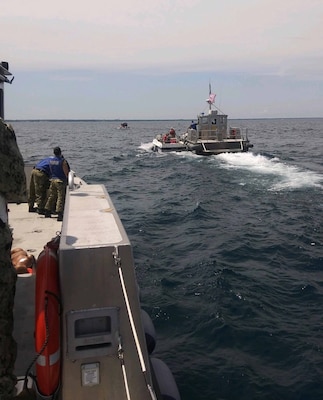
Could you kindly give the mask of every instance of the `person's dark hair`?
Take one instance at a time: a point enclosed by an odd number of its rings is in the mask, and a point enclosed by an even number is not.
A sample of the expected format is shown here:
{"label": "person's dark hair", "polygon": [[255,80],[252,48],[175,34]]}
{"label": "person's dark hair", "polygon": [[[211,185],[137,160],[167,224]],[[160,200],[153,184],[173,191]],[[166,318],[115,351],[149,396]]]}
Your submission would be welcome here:
{"label": "person's dark hair", "polygon": [[61,151],[60,147],[55,147],[54,149],[54,153],[56,156],[61,155]]}

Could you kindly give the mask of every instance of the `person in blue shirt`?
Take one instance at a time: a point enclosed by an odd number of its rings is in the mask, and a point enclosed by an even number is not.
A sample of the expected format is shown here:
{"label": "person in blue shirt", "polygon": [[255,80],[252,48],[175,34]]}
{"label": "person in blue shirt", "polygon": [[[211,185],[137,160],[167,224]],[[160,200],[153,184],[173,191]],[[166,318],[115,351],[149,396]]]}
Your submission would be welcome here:
{"label": "person in blue shirt", "polygon": [[[29,212],[37,212],[40,214],[45,214],[45,204],[47,200],[47,192],[49,188],[50,184],[49,177],[50,179],[50,169],[49,164],[51,157],[43,159],[36,164],[33,169],[31,173],[31,177],[29,187],[29,195],[28,200],[29,208]],[[37,204],[37,208],[34,207],[35,202]]]}
{"label": "person in blue shirt", "polygon": [[65,159],[62,154],[60,147],[54,147],[54,157],[51,157],[49,162],[50,174],[50,184],[48,197],[47,201],[45,205],[45,217],[47,218],[51,217],[51,214],[58,213],[57,221],[63,221],[63,215],[65,202],[66,188],[68,180],[68,176],[70,169],[68,162]]}
{"label": "person in blue shirt", "polygon": [[190,129],[195,129],[196,131],[197,127],[197,123],[192,120],[192,121],[190,125]]}

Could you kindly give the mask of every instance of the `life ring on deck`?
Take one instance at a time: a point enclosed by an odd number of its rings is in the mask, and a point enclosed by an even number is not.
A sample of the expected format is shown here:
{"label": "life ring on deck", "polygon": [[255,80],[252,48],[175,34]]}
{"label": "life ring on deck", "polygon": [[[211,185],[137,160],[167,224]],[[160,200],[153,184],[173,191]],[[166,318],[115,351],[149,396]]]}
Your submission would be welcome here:
{"label": "life ring on deck", "polygon": [[57,247],[55,243],[49,242],[39,256],[36,265],[36,282],[35,305],[35,349],[38,355],[36,362],[37,390],[42,396],[53,396],[59,387],[60,377],[61,354],[60,345],[60,298],[58,268]]}

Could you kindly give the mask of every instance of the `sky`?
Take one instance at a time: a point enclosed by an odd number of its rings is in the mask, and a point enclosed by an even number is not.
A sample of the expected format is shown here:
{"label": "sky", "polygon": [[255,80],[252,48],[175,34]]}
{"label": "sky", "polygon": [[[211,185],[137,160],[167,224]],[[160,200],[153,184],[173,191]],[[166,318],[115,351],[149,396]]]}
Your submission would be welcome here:
{"label": "sky", "polygon": [[0,37],[1,61],[7,61],[14,78],[12,85],[5,84],[5,119],[24,119],[195,119],[200,112],[206,111],[210,83],[216,96],[215,105],[232,118],[268,118],[323,117],[323,0],[317,0],[148,0],[93,0],[89,1],[69,0],[56,0],[52,2],[41,0],[12,0],[2,6],[0,12],[1,33]]}

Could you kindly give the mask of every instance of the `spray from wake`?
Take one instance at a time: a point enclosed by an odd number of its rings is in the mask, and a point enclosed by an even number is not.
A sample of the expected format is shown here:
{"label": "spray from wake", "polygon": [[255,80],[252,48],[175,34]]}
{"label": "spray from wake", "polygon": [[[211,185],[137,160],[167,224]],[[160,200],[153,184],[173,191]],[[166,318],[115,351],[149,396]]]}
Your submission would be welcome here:
{"label": "spray from wake", "polygon": [[154,146],[152,142],[147,142],[149,143],[141,143],[141,146],[140,144],[139,149],[143,150],[144,151],[149,152],[153,151],[153,148]]}
{"label": "spray from wake", "polygon": [[217,161],[220,161],[220,167],[226,169],[241,169],[265,176],[272,177],[272,184],[270,188],[272,190],[296,189],[300,188],[313,187],[323,188],[323,175],[320,174],[313,171],[303,169],[299,167],[283,162],[278,157],[270,158],[259,154],[249,153],[224,153],[216,156]]}

